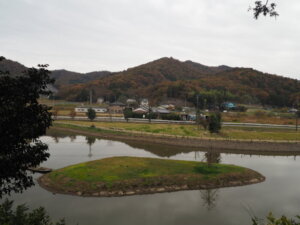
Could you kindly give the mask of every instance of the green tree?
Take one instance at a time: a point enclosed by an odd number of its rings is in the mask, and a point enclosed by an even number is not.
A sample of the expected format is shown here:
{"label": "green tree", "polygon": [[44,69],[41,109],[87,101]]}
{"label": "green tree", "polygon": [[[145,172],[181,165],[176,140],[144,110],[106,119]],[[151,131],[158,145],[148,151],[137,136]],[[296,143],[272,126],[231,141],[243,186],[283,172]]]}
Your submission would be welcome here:
{"label": "green tree", "polygon": [[[39,65],[39,69],[31,68],[25,71],[22,76],[18,76],[1,71],[0,76],[0,162],[0,197],[4,194],[8,194],[12,191],[19,192],[35,184],[34,183],[31,175],[28,175],[26,171],[28,167],[35,167],[45,160],[49,157],[48,146],[40,141],[38,138],[46,133],[46,129],[52,124],[50,109],[51,108],[45,105],[39,104],[38,99],[41,95],[48,96],[52,93],[46,87],[54,81],[49,76],[50,72],[46,69],[48,65]],[[3,56],[0,60],[4,60]]]}
{"label": "green tree", "polygon": [[89,107],[87,114],[87,115],[91,122],[92,121],[96,118],[96,113],[94,109],[90,108]]}
{"label": "green tree", "polygon": [[221,129],[221,113],[217,112],[216,113],[212,113],[209,117],[209,131],[212,133],[219,133],[219,132]]}
{"label": "green tree", "polygon": [[15,210],[13,210],[13,201],[5,200],[0,206],[0,224],[3,225],[65,225],[65,224],[64,220],[60,220],[62,221],[56,223],[52,223],[44,208],[41,207],[33,210],[30,213],[27,208],[26,205],[21,205],[17,206]]}
{"label": "green tree", "polygon": [[131,108],[125,108],[123,111],[124,117],[128,123],[128,119],[133,117],[133,113]]}

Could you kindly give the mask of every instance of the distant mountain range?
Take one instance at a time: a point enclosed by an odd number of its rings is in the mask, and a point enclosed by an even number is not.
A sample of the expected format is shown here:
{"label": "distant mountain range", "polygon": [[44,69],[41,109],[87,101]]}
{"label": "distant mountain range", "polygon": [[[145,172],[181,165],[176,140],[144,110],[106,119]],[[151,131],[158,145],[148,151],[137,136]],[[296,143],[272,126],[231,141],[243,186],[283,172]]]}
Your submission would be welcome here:
{"label": "distant mountain range", "polygon": [[[102,71],[83,74],[64,70],[53,70],[51,76],[56,79],[55,86],[58,90],[57,97],[68,100],[76,101],[82,101],[87,99],[90,90],[92,89],[94,98],[103,97],[107,100],[113,101],[118,99],[133,98],[148,98],[155,103],[173,100],[189,101],[194,102],[196,94],[204,95],[208,98],[217,98],[219,93],[226,93],[228,99],[242,103],[258,103],[277,106],[292,106],[300,97],[300,82],[299,80],[263,73],[250,68],[235,68],[223,65],[216,67],[207,66],[191,61],[180,61],[173,58],[166,58],[166,57],[120,72],[114,72]],[[0,61],[0,70],[8,70],[12,73],[19,73],[27,68],[16,62],[9,60]]]}
{"label": "distant mountain range", "polygon": [[[104,71],[98,71],[87,73],[79,73],[66,70],[62,69],[63,70],[55,70],[51,71],[51,78],[55,78],[55,82],[54,86],[59,89],[60,88],[66,85],[78,84],[81,83],[86,83],[90,81],[96,80],[110,75],[111,73],[112,72]],[[6,59],[0,62],[0,70],[3,71],[8,71],[11,73],[9,74],[18,75],[22,75],[23,71],[24,71],[28,68],[23,65],[17,62],[7,59]]]}

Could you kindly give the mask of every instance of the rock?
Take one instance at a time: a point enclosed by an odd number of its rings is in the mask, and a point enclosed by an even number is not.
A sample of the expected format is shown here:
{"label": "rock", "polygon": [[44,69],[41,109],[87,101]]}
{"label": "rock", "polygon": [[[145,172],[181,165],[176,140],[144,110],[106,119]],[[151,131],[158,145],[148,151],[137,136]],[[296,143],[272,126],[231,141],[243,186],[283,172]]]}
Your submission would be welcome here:
{"label": "rock", "polygon": [[91,195],[95,196],[99,196],[99,193],[94,193]]}
{"label": "rock", "polygon": [[82,191],[81,193],[80,191],[76,193],[78,196],[82,196]]}
{"label": "rock", "polygon": [[134,195],[136,193],[133,191],[128,191],[124,193],[127,195]]}
{"label": "rock", "polygon": [[101,191],[99,194],[101,195],[99,196],[107,196],[109,194],[105,191]]}
{"label": "rock", "polygon": [[182,187],[181,185],[181,189],[188,189],[188,186],[187,185],[183,185]]}
{"label": "rock", "polygon": [[241,185],[241,182],[239,181],[232,181],[231,180],[230,185]]}
{"label": "rock", "polygon": [[119,191],[118,194],[119,195],[124,195],[123,191]]}
{"label": "rock", "polygon": [[166,189],[162,187],[163,188],[157,188],[156,191],[159,192],[164,192]]}

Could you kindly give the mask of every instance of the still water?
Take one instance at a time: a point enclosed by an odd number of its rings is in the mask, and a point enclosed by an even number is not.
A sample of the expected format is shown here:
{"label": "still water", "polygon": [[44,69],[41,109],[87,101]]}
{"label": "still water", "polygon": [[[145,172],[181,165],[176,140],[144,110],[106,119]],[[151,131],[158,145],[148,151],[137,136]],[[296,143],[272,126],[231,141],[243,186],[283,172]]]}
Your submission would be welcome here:
{"label": "still water", "polygon": [[[217,151],[212,155],[223,163],[241,165],[255,170],[266,176],[266,182],[247,186],[209,190],[198,190],[135,196],[106,198],[82,197],[54,194],[43,189],[36,185],[21,194],[13,194],[8,198],[14,200],[17,205],[25,203],[32,209],[43,205],[54,220],[65,218],[68,225],[150,225],[236,225],[251,224],[251,214],[262,218],[271,211],[277,215],[295,216],[300,214],[300,160],[297,156],[291,155],[284,156],[240,154],[226,153]],[[149,157],[202,161],[207,160],[207,154],[204,150],[173,147],[130,142],[123,142],[80,136],[69,135],[65,133],[53,133],[41,138],[43,142],[48,143],[51,156],[42,166],[49,167],[55,169],[82,162],[116,156],[126,156]],[[35,179],[40,175],[34,174]]]}

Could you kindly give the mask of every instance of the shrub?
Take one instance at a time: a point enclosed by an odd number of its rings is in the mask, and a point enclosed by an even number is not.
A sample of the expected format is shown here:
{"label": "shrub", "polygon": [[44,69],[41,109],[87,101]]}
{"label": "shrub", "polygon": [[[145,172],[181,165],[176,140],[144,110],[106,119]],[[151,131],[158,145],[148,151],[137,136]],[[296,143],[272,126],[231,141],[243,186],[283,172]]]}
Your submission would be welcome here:
{"label": "shrub", "polygon": [[169,114],[163,114],[161,115],[161,119],[166,120],[180,120],[181,118],[179,117],[181,116],[175,113],[171,113]]}
{"label": "shrub", "polygon": [[60,220],[62,221],[55,223],[50,222],[50,218],[47,213],[43,207],[38,208],[28,213],[28,209],[25,205],[21,205],[17,206],[15,210],[11,209],[13,208],[13,201],[5,200],[0,206],[0,224],[7,225],[60,225],[65,225],[65,224],[64,220]]}
{"label": "shrub", "polygon": [[94,109],[90,108],[89,107],[87,114],[88,118],[92,121],[96,118],[96,113]]}
{"label": "shrub", "polygon": [[237,106],[231,110],[234,110],[232,111],[241,112],[245,112],[249,109],[247,107],[243,106]]}
{"label": "shrub", "polygon": [[145,118],[149,119],[150,116],[150,119],[157,119],[158,118],[158,114],[151,112],[145,116],[147,117]]}
{"label": "shrub", "polygon": [[210,114],[209,119],[209,129],[210,133],[219,133],[219,132],[221,129],[221,115],[218,111],[217,113],[214,113]]}
{"label": "shrub", "polygon": [[129,119],[127,118],[132,118],[133,116],[132,117],[133,114],[132,109],[128,108],[125,108],[123,111],[124,117],[127,121]]}
{"label": "shrub", "polygon": [[257,110],[259,111],[255,111],[254,115],[257,117],[265,117],[266,116],[266,112],[265,112],[261,110]]}

